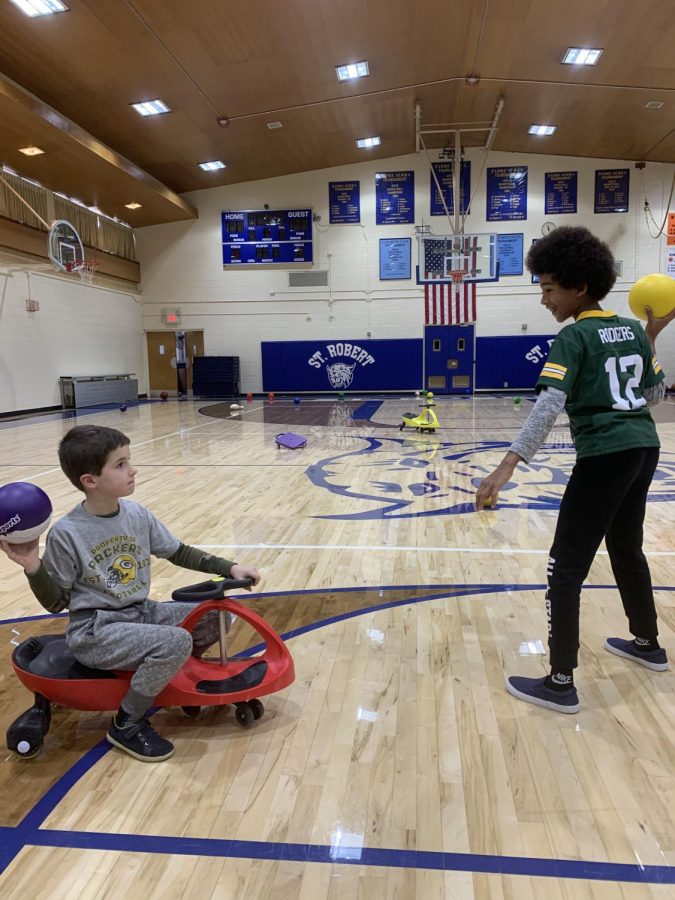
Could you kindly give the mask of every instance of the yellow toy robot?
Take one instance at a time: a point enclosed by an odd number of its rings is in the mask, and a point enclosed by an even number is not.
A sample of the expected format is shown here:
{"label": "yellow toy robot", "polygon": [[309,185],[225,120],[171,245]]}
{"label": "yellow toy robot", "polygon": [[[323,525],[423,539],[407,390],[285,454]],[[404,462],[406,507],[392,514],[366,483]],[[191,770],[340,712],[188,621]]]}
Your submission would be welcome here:
{"label": "yellow toy robot", "polygon": [[413,428],[421,433],[434,433],[439,426],[439,422],[435,410],[435,403],[432,391],[426,394],[426,403],[421,405],[423,410],[420,414],[415,417],[413,413],[405,412],[402,417],[403,420],[399,427],[400,432],[407,426]]}

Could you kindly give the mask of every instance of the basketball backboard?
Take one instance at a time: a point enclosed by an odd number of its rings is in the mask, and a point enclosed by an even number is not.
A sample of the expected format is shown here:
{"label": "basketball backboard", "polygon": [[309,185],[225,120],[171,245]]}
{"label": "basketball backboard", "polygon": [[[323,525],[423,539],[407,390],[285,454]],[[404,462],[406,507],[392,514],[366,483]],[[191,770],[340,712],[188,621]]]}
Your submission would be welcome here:
{"label": "basketball backboard", "polygon": [[51,262],[64,272],[71,272],[80,267],[84,260],[84,248],[78,233],[72,224],[65,220],[56,220],[50,226],[48,238],[48,254]]}
{"label": "basketball backboard", "polygon": [[499,269],[497,259],[497,234],[462,234],[448,235],[418,234],[418,245],[417,284],[425,284],[456,280],[461,272],[461,282],[479,282],[498,281]]}

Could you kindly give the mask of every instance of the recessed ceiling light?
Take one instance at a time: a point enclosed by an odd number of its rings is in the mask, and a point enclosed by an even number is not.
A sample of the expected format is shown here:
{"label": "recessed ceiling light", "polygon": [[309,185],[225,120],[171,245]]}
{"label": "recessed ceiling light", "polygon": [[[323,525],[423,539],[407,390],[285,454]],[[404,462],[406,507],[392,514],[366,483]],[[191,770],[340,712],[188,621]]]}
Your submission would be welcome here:
{"label": "recessed ceiling light", "polygon": [[374,147],[380,145],[381,140],[379,136],[370,137],[356,140],[356,144],[359,149],[364,149]]}
{"label": "recessed ceiling light", "polygon": [[34,146],[29,146],[31,147],[19,148],[19,152],[23,153],[24,155],[31,156],[35,156],[40,155],[45,153],[41,148]]}
{"label": "recessed ceiling light", "polygon": [[587,65],[585,66],[595,65],[603,51],[602,49],[592,48],[568,48],[563,57],[562,63],[572,65]]}
{"label": "recessed ceiling light", "polygon": [[336,73],[339,81],[353,80],[364,77],[369,75],[369,71],[368,62],[364,60],[356,63],[338,66],[336,68]]}
{"label": "recessed ceiling light", "polygon": [[214,160],[216,161],[211,161],[200,163],[199,166],[202,170],[207,171],[213,171],[226,168],[226,166],[223,162],[219,160]]}
{"label": "recessed ceiling light", "polygon": [[270,122],[266,123],[268,129],[272,130],[282,128],[283,126],[281,122],[279,121],[273,121],[275,122]]}
{"label": "recessed ceiling light", "polygon": [[168,113],[172,110],[160,99],[155,99],[153,100],[130,104],[141,116],[150,116]]}
{"label": "recessed ceiling light", "polygon": [[649,101],[645,106],[646,109],[660,109],[664,106],[664,102],[660,101]]}
{"label": "recessed ceiling light", "polygon": [[66,5],[58,0],[11,0],[20,10],[30,17],[34,17],[50,15],[66,11],[69,9]]}
{"label": "recessed ceiling light", "polygon": [[140,208],[141,208],[142,204],[135,202],[130,202],[132,203],[125,204],[125,207],[129,209],[134,210]]}
{"label": "recessed ceiling light", "polygon": [[529,126],[528,133],[533,135],[542,136],[549,136],[553,134],[556,130],[557,126],[534,124]]}

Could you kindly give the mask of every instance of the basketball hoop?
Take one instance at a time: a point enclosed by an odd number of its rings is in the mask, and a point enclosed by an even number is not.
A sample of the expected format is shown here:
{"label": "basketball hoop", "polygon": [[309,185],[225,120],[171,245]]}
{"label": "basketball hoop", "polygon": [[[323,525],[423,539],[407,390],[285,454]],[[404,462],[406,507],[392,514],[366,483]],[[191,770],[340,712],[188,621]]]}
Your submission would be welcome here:
{"label": "basketball hoop", "polygon": [[66,268],[69,273],[78,272],[82,283],[92,284],[94,276],[99,265],[97,261],[90,259],[84,259],[78,263],[74,262],[70,263],[66,263]]}
{"label": "basketball hoop", "polygon": [[448,272],[448,277],[456,287],[462,284],[464,277],[467,273],[463,270],[453,270]]}

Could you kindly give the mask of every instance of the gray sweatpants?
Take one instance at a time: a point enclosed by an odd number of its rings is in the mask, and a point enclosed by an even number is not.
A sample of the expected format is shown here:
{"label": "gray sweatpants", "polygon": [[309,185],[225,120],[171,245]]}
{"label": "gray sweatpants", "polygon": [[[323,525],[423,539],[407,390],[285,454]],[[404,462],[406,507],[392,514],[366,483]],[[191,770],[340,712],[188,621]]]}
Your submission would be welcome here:
{"label": "gray sweatpants", "polygon": [[93,668],[108,670],[117,669],[134,671],[129,691],[122,701],[123,708],[135,717],[140,717],[192,653],[199,656],[219,639],[218,612],[210,611],[198,622],[192,634],[178,626],[195,607],[195,603],[159,602],[147,599],[120,610],[94,610],[72,614],[66,632],[67,645],[80,663]]}

